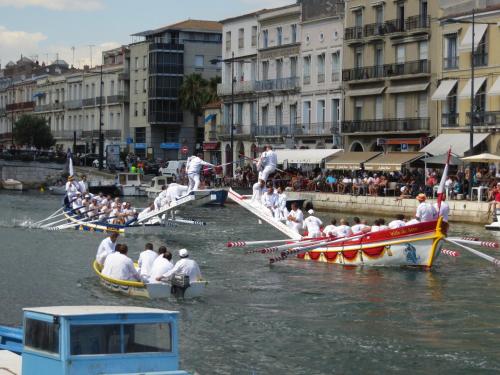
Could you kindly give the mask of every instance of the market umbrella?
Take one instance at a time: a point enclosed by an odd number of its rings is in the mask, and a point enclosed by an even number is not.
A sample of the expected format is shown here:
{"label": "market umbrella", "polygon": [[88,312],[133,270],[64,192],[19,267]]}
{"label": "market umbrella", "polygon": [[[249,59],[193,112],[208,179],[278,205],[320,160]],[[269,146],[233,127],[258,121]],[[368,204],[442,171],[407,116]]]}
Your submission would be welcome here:
{"label": "market umbrella", "polygon": [[487,153],[483,153],[483,154],[476,155],[463,158],[461,159],[464,161],[469,162],[488,163],[492,163],[496,162],[496,163],[500,162],[500,156],[492,154]]}

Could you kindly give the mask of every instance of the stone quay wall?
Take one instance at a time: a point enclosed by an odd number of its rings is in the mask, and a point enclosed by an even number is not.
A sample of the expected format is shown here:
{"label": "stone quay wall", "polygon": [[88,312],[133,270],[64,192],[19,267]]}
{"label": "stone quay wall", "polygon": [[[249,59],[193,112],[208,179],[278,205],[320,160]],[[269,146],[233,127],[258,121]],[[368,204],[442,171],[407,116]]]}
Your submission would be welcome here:
{"label": "stone quay wall", "polygon": [[64,164],[31,162],[13,161],[6,161],[0,160],[0,180],[14,179],[20,181],[29,186],[34,186],[42,184],[49,178],[59,176],[64,170]]}
{"label": "stone quay wall", "polygon": [[[287,192],[288,199],[304,199],[312,203],[315,209],[321,211],[340,211],[358,215],[360,216],[368,214],[373,215],[380,215],[386,217],[393,217],[399,213],[412,217],[414,216],[418,203],[415,199],[405,199],[400,201],[396,201],[395,197],[383,197],[361,196],[345,195],[329,193],[311,192]],[[450,222],[458,222],[480,224],[491,223],[491,218],[488,217],[488,203],[468,200],[449,200],[448,203],[450,207]],[[427,200],[432,203],[436,200]]]}

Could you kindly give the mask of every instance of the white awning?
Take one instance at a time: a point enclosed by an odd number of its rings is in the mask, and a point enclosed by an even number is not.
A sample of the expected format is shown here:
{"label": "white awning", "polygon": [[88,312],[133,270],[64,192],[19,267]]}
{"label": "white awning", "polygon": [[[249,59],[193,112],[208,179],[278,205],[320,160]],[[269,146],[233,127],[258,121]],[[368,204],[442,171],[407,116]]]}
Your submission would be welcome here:
{"label": "white awning", "polygon": [[[459,95],[459,99],[470,99],[471,97],[471,89],[472,81],[473,80],[469,79],[466,84],[464,88],[461,91]],[[478,78],[474,78],[474,96],[476,95],[478,91],[486,80],[486,77],[476,77]]]}
{"label": "white awning", "polygon": [[447,98],[455,86],[459,80],[454,79],[456,80],[451,79],[453,80],[443,80],[432,96],[432,100],[436,101],[440,101],[447,100]]}
{"label": "white awning", "polygon": [[[432,155],[441,155],[446,154],[451,147],[452,154],[462,157],[469,149],[470,135],[467,133],[458,133],[454,134],[441,134],[430,143],[419,151],[428,153]],[[490,135],[483,133],[475,133],[473,139],[473,146],[475,147],[485,140]]]}
{"label": "white awning", "polygon": [[[459,51],[464,52],[472,52],[472,25],[470,25],[466,33],[461,41],[459,48]],[[481,41],[488,27],[487,24],[476,23],[474,33],[474,48],[476,49]]]}
{"label": "white awning", "polygon": [[361,89],[355,90],[351,90],[346,92],[346,95],[352,97],[366,96],[375,95],[379,95],[383,93],[385,89],[385,86],[380,88]]}
{"label": "white awning", "polygon": [[489,96],[500,96],[500,77],[498,77],[495,82],[491,88],[488,93]]}
{"label": "white awning", "polygon": [[397,86],[392,86],[387,89],[387,93],[391,94],[395,94],[413,92],[419,92],[427,90],[429,83],[426,83],[422,84],[405,85]]}
{"label": "white awning", "polygon": [[278,160],[278,164],[283,164],[285,160],[290,164],[320,164],[326,159],[338,153],[344,151],[341,149],[276,149],[275,151],[277,155]]}

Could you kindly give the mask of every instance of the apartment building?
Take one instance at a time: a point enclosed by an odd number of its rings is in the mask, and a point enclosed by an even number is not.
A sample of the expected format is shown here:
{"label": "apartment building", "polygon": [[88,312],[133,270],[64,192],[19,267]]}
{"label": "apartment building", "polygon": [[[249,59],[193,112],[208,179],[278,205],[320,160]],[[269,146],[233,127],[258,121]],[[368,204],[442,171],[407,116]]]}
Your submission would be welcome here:
{"label": "apartment building", "polygon": [[301,79],[302,85],[300,106],[302,114],[294,134],[296,147],[321,148],[338,148],[342,146],[340,134],[340,124],[342,120],[342,55],[344,16],[344,3],[327,1],[304,2],[302,8],[300,59],[302,60]]}
{"label": "apartment building", "polygon": [[259,34],[258,47],[258,79],[255,90],[258,96],[258,125],[256,129],[256,141],[261,145],[268,143],[273,144],[277,147],[294,147],[295,143],[294,135],[299,125],[301,116],[300,111],[301,94],[300,65],[301,17],[302,7],[300,3],[264,11],[258,14],[258,30]]}
{"label": "apartment building", "polygon": [[[223,27],[222,72],[222,83],[218,85],[218,94],[222,101],[222,119],[218,120],[220,124],[217,130],[217,136],[220,143],[223,164],[236,160],[242,155],[252,157],[256,155],[257,149],[255,138],[258,120],[258,96],[256,90],[258,79],[258,68],[257,58],[259,38],[258,23],[258,16],[261,12],[259,11],[227,19],[221,21]],[[233,120],[233,141],[234,145],[233,154],[231,154],[231,124]],[[225,173],[231,175],[232,165],[228,165]]]}
{"label": "apartment building", "polygon": [[[437,105],[439,131],[441,142],[446,142],[451,134],[455,140],[459,139],[464,145],[463,150],[469,150],[471,122],[473,119],[474,143],[475,151],[487,151],[500,155],[500,52],[494,49],[496,41],[500,40],[500,31],[498,27],[500,20],[500,2],[488,0],[480,1],[463,0],[459,1],[440,0],[439,4],[442,8],[443,13],[440,23],[441,44],[435,55],[439,68],[438,79],[439,85],[432,95],[432,99]],[[475,9],[474,39],[472,32],[472,9]],[[474,66],[474,79],[472,82],[472,62]],[[471,90],[474,90],[474,99],[471,103]],[[474,55],[471,54],[474,47]],[[474,116],[470,115],[474,110]]]}
{"label": "apartment building", "polygon": [[[102,75],[100,66],[90,69],[86,67],[83,71],[56,76],[47,76],[37,80],[36,106],[33,112],[45,118],[50,126],[58,148],[64,149],[71,148],[76,152],[85,153],[98,153],[100,131],[102,131],[104,146],[111,144],[119,144],[124,148],[129,137],[129,84],[128,80],[129,72],[129,52],[127,47],[123,46],[115,49],[103,52]],[[101,129],[98,121],[102,123]]]}
{"label": "apartment building", "polygon": [[418,0],[375,1],[369,0],[347,0],[345,10],[345,18],[343,68],[342,78],[344,83],[345,97],[344,118],[342,128],[345,149],[351,151],[395,151],[418,150],[429,141],[429,137],[437,135],[437,119],[435,102],[430,100],[430,93],[434,91],[436,82],[432,78],[441,62],[429,57],[430,52],[442,48],[439,36],[439,22],[435,19],[440,13],[438,1]]}
{"label": "apartment building", "polygon": [[210,63],[214,60],[221,59],[222,26],[219,22],[198,20],[188,20],[157,29],[140,32],[132,35],[137,41],[130,45],[131,61],[130,82],[131,86],[130,103],[130,123],[135,153],[142,156],[149,155],[156,158],[169,159],[177,159],[181,157],[180,150],[186,145],[190,153],[202,148],[203,138],[203,127],[198,125],[198,119],[194,119],[192,114],[182,110],[179,100],[179,92],[184,76],[193,73],[198,73],[207,79],[220,75],[221,68]]}

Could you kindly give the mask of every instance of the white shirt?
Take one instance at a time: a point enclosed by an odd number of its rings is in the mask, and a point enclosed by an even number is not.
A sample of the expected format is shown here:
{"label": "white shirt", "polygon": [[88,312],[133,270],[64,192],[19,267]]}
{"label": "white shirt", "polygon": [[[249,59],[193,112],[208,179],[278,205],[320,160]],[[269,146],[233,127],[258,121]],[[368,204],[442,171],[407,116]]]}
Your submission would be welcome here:
{"label": "white shirt", "polygon": [[416,218],[420,220],[420,222],[428,222],[434,220],[437,216],[437,212],[434,208],[433,206],[426,202],[422,202],[417,208],[416,214]]}
{"label": "white shirt", "polygon": [[188,258],[183,258],[176,262],[175,266],[169,271],[162,275],[164,278],[169,279],[172,275],[177,274],[181,274],[188,275],[191,282],[196,281],[201,279],[201,272],[198,265],[195,261]]}
{"label": "white shirt", "polygon": [[282,194],[278,194],[277,205],[280,209],[282,209],[286,208],[287,197],[285,193],[280,193]]}
{"label": "white shirt", "polygon": [[152,250],[148,249],[142,252],[141,252],[139,257],[138,264],[139,265],[138,272],[140,276],[146,279],[151,275],[151,271],[153,264],[155,260],[158,256],[158,254]]}
{"label": "white shirt", "polygon": [[371,226],[371,230],[369,231],[373,232],[377,232],[381,230],[381,227],[376,225],[372,225],[374,226]]}
{"label": "white shirt", "polygon": [[342,238],[345,237],[351,236],[353,233],[350,227],[346,225],[341,225],[337,227],[335,233],[336,237]]}
{"label": "white shirt", "polygon": [[166,198],[168,202],[171,202],[187,194],[188,188],[189,187],[181,185],[179,184],[173,183],[171,184],[170,184],[166,191]]}
{"label": "white shirt", "polygon": [[139,275],[136,270],[134,266],[133,261],[127,256],[118,252],[115,252],[107,256],[104,265],[102,272],[103,275],[116,280],[126,280],[130,281],[134,280],[136,281],[140,280]]}
{"label": "white shirt", "polygon": [[274,208],[277,206],[279,197],[278,196],[277,194],[273,193],[270,194],[268,191],[264,192],[262,196],[261,201],[264,206],[268,208]]}
{"label": "white shirt", "polygon": [[302,228],[304,219],[302,211],[299,209],[295,210],[297,211],[292,210],[290,211],[289,216],[290,217],[291,216],[296,221],[287,221],[287,225],[291,228],[298,233],[299,233]]}
{"label": "white shirt", "polygon": [[413,220],[409,220],[408,223],[407,221],[405,226],[414,225],[414,224],[418,224],[421,222],[416,219],[411,219]]}
{"label": "white shirt", "polygon": [[[442,201],[438,216],[442,216],[443,217],[443,221],[448,222],[450,209],[448,204],[446,201]],[[438,212],[438,208],[437,201],[434,205],[434,208],[436,212]]]}
{"label": "white shirt", "polygon": [[200,158],[196,156],[193,156],[188,160],[186,168],[187,172],[187,174],[199,174],[201,169],[203,165],[210,166],[214,166],[210,163],[206,162]]}
{"label": "white shirt", "polygon": [[323,223],[320,219],[314,216],[309,216],[304,220],[303,224],[303,228],[307,228],[308,234],[309,237],[314,236],[316,236],[321,233],[321,229],[320,228]]}
{"label": "white shirt", "polygon": [[151,283],[158,283],[160,282],[156,280],[159,276],[160,277],[168,272],[173,269],[174,265],[168,260],[164,258],[163,254],[159,256],[154,260],[150,274],[149,281]]}
{"label": "white shirt", "polygon": [[337,227],[335,225],[331,224],[329,225],[328,225],[323,229],[323,233],[327,236],[335,235],[335,232]]}
{"label": "white shirt", "polygon": [[77,193],[78,191],[77,183],[76,183],[73,181],[68,181],[65,187],[68,197],[71,197]]}
{"label": "white shirt", "polygon": [[391,229],[395,229],[400,228],[406,226],[406,222],[401,220],[394,220],[390,222],[388,226]]}
{"label": "white shirt", "polygon": [[83,193],[86,192],[88,192],[88,185],[86,181],[81,180],[81,181],[78,182],[78,190]]}
{"label": "white shirt", "polygon": [[270,150],[263,152],[261,156],[261,164],[262,168],[267,167],[271,167],[276,168],[278,163],[277,156],[277,155],[273,150]]}
{"label": "white shirt", "polygon": [[368,227],[366,224],[363,224],[359,223],[361,224],[356,224],[351,227],[351,230],[353,234],[355,234],[362,233],[364,229]]}
{"label": "white shirt", "polygon": [[99,264],[103,265],[107,256],[110,254],[115,252],[116,243],[112,242],[110,237],[108,237],[101,241],[101,242],[98,248],[96,256],[96,259]]}

